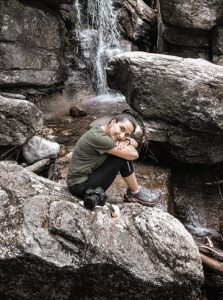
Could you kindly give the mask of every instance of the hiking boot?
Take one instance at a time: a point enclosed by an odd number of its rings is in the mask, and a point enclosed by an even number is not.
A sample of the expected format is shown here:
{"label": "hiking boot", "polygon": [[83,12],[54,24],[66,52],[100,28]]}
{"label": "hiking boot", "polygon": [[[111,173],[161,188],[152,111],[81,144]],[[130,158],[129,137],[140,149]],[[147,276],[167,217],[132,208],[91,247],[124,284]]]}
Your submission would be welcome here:
{"label": "hiking boot", "polygon": [[134,193],[128,188],[125,193],[124,196],[124,201],[127,202],[137,202],[142,204],[143,205],[147,206],[152,207],[159,203],[161,197],[155,193],[150,191],[150,190],[142,186],[141,187],[139,191],[140,192]]}

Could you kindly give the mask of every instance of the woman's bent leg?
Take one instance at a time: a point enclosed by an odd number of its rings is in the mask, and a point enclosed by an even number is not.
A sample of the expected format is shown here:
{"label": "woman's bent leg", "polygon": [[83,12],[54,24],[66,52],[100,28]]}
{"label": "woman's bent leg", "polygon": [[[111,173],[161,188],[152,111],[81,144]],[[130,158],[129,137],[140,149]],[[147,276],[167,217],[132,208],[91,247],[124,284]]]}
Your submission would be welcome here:
{"label": "woman's bent leg", "polygon": [[70,192],[74,195],[79,197],[83,199],[85,194],[86,190],[91,187],[91,188],[102,187],[105,192],[113,182],[117,175],[119,171],[123,177],[127,177],[131,175],[134,171],[133,168],[132,163],[126,160],[119,157],[110,155],[103,164],[96,169],[88,178],[86,181],[80,184],[71,186],[69,188]]}

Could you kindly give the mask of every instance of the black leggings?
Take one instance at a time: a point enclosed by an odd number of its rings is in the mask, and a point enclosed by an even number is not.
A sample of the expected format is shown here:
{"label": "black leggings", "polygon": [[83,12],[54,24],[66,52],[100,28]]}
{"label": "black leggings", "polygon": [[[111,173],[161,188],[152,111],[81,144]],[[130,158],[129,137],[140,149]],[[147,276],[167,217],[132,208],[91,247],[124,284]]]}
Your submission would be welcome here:
{"label": "black leggings", "polygon": [[95,170],[88,178],[85,182],[78,184],[70,186],[68,186],[70,192],[74,195],[83,199],[86,191],[88,188],[93,187],[91,188],[101,187],[106,191],[113,182],[119,171],[122,177],[127,177],[131,175],[134,171],[132,161],[128,161],[119,157],[111,155],[109,155],[109,156],[104,163]]}

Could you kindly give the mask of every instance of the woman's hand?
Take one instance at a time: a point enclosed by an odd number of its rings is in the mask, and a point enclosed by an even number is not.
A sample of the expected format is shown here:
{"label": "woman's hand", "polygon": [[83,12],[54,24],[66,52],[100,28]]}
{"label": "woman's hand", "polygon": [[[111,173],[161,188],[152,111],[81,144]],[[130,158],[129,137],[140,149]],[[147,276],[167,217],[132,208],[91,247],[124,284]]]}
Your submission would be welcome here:
{"label": "woman's hand", "polygon": [[118,141],[117,140],[116,145],[118,149],[123,149],[130,144],[129,140],[126,140],[122,141]]}

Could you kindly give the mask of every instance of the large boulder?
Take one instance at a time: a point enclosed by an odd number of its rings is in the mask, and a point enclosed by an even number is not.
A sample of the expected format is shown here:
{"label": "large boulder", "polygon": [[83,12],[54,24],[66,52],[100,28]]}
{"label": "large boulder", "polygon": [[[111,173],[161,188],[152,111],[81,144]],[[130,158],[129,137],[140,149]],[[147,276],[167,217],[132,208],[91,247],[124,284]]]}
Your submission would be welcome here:
{"label": "large boulder", "polygon": [[[222,140],[223,130],[223,117],[222,98],[223,76],[223,67],[215,65],[202,59],[184,59],[179,57],[139,52],[132,52],[118,55],[111,59],[107,69],[108,83],[111,88],[121,91],[126,97],[127,102],[145,118],[149,121],[157,121],[162,124],[167,128],[167,146],[171,144],[177,149],[184,147],[186,151],[191,149],[191,144],[195,146],[193,149],[194,153],[192,162],[186,152],[183,159],[179,156],[175,158],[185,162],[202,163],[214,163],[223,161],[223,144]],[[210,149],[210,141],[214,141],[214,145],[215,151],[210,158],[209,151],[202,158],[200,152],[205,153],[204,147]],[[189,137],[192,133],[193,140]],[[196,160],[196,155],[200,158]]]}
{"label": "large boulder", "polygon": [[35,135],[36,132],[41,129],[42,125],[42,114],[38,107],[32,103],[25,100],[17,99],[7,98],[0,96],[0,140],[1,146],[17,145],[21,145],[25,143],[27,139],[28,139]]}
{"label": "large boulder", "polygon": [[49,9],[41,5],[33,6],[29,6],[23,2],[15,0],[0,1],[0,18],[1,22],[0,37],[0,66],[1,70],[0,77],[0,86],[25,86],[29,85],[36,86],[50,86],[61,82],[66,79],[66,68],[63,61],[63,53],[65,29],[65,25],[60,21],[58,16]]}
{"label": "large boulder", "polygon": [[40,299],[113,299],[117,297],[124,299],[173,299],[178,300],[197,299],[203,279],[202,265],[198,251],[193,239],[180,222],[169,214],[157,209],[146,208],[138,204],[123,205],[120,218],[115,219],[111,218],[108,207],[91,212],[85,209],[79,204],[77,199],[71,196],[64,187],[31,173],[17,165],[6,161],[0,163],[0,195],[1,217],[0,228],[0,261],[1,279],[0,294],[1,298]]}

